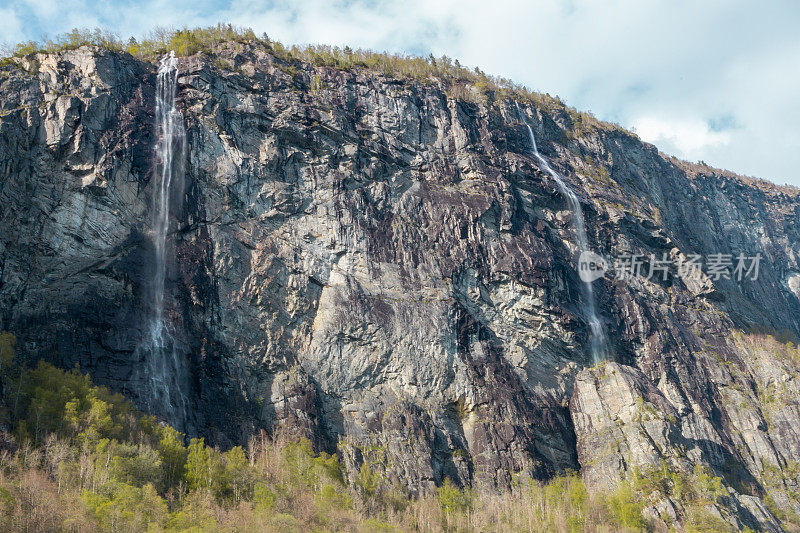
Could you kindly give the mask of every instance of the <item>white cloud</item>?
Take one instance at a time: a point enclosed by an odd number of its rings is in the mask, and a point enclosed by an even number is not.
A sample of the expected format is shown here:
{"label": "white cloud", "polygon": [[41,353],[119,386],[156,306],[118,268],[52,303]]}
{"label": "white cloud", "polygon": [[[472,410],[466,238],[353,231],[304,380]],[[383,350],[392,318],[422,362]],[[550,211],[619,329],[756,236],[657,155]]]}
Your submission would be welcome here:
{"label": "white cloud", "polygon": [[12,45],[22,41],[27,37],[23,30],[21,22],[14,11],[9,8],[0,8],[0,37],[1,44],[8,45]]}
{"label": "white cloud", "polygon": [[686,157],[692,157],[703,154],[707,148],[729,144],[732,136],[727,132],[713,132],[707,123],[697,119],[687,119],[683,120],[648,116],[638,118],[633,121],[633,128],[640,138],[648,142],[658,145],[666,144],[675,148]]}
{"label": "white cloud", "polygon": [[34,15],[40,18],[51,18],[59,14],[59,7],[64,5],[58,0],[23,0],[22,3],[32,11]]}

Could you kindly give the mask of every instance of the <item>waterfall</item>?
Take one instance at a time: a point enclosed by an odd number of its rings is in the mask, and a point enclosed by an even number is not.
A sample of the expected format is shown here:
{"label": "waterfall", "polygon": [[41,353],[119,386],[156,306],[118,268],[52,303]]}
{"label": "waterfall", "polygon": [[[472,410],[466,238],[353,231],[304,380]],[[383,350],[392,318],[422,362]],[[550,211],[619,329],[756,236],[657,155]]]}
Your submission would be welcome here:
{"label": "waterfall", "polygon": [[186,150],[186,138],[182,115],[176,104],[178,65],[173,51],[160,60],[157,76],[155,110],[157,140],[155,147],[156,163],[153,180],[151,235],[153,244],[153,272],[150,291],[147,333],[137,349],[143,359],[142,380],[150,390],[145,392],[148,411],[160,414],[176,425],[183,425],[186,419],[187,401],[184,391],[187,381],[186,365],[181,355],[180,344],[173,333],[170,323],[165,319],[165,299],[168,258],[168,240],[172,198],[182,193]]}
{"label": "waterfall", "polygon": [[[176,100],[178,69],[174,52],[171,52],[161,60],[157,75],[156,108],[156,120],[157,136],[156,153],[158,161],[152,211],[153,218],[152,223],[153,241],[155,252],[155,275],[153,283],[153,318],[155,324],[163,325],[164,286],[166,273],[166,242],[169,226],[171,187],[173,181],[182,180],[185,151],[185,134],[182,115],[176,106]],[[179,155],[175,158],[176,150]]]}
{"label": "waterfall", "polygon": [[[531,152],[545,171],[552,177],[561,193],[566,199],[570,211],[579,254],[589,251],[588,242],[583,214],[578,197],[566,184],[560,175],[552,168],[547,160],[539,153],[533,131],[517,103],[515,103],[519,114],[528,131],[531,144]],[[581,291],[584,302],[584,314],[590,329],[590,351],[595,364],[606,358],[607,344],[604,327],[597,314],[593,288],[590,282],[581,281]]]}

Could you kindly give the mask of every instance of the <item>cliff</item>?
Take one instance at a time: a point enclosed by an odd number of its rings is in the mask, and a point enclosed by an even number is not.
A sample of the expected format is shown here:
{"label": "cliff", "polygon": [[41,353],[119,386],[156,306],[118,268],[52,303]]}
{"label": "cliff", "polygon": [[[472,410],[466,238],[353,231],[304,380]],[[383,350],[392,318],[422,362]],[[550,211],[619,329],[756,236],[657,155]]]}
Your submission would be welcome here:
{"label": "cliff", "polygon": [[[367,462],[390,482],[419,494],[448,478],[459,484],[505,489],[521,476],[545,479],[569,469],[579,470],[593,491],[648,474],[659,464],[690,477],[703,467],[723,480],[726,494],[706,507],[733,526],[779,530],[800,515],[800,265],[799,191],[668,158],[629,132],[576,113],[552,99],[490,91],[465,99],[441,81],[388,76],[366,68],[338,69],[280,57],[264,46],[230,42],[213,52],[179,59],[178,100],[186,130],[185,182],[173,190],[165,311],[186,376],[176,384],[189,403],[177,416],[148,397],[138,344],[146,333],[143,301],[153,270],[151,230],[156,64],[126,54],[90,47],[32,56],[0,70],[0,329],[15,333],[20,357],[81,369],[187,432],[226,447],[260,431],[309,438],[318,449],[339,453],[351,473]],[[591,249],[612,260],[631,256],[668,258],[673,271],[689,256],[762,256],[757,280],[701,274],[696,280],[656,276],[621,279],[612,270],[592,284],[609,343],[608,361],[592,364],[569,205],[533,156],[525,121],[531,125],[541,152],[580,199]],[[666,524],[683,516],[678,495],[654,491],[648,503],[653,520]]]}

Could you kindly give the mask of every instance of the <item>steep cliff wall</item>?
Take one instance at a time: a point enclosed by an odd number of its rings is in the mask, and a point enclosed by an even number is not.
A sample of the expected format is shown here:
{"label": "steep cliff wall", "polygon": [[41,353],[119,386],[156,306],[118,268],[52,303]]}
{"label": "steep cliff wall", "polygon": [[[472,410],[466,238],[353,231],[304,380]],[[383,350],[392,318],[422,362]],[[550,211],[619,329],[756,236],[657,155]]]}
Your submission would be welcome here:
{"label": "steep cliff wall", "polygon": [[[188,147],[185,187],[173,194],[165,314],[190,374],[184,386],[191,407],[181,429],[227,446],[261,429],[308,437],[321,449],[339,450],[350,470],[367,460],[388,479],[418,493],[449,477],[459,482],[504,488],[516,474],[544,478],[566,469],[580,469],[592,488],[607,486],[661,461],[681,472],[706,464],[732,492],[711,508],[738,526],[778,527],[763,500],[800,515],[797,474],[800,455],[800,355],[795,344],[781,344],[764,332],[789,341],[800,335],[800,197],[796,191],[667,158],[625,130],[584,118],[546,98],[519,102],[542,151],[581,199],[591,247],[609,258],[666,253],[675,263],[692,254],[763,255],[758,280],[617,279],[611,272],[593,284],[614,360],[592,368],[567,204],[550,177],[531,159],[528,133],[512,99],[489,93],[477,103],[452,98],[443,84],[395,79],[362,68],[345,71],[278,59],[265,48],[230,42],[212,55],[181,58],[178,100],[185,117]],[[88,370],[94,378],[148,405],[136,348],[146,331],[142,303],[153,268],[149,225],[152,195],[155,64],[85,46],[73,51],[37,56],[0,71],[0,329],[15,332],[21,356]],[[674,512],[677,502],[654,496],[653,514]]]}

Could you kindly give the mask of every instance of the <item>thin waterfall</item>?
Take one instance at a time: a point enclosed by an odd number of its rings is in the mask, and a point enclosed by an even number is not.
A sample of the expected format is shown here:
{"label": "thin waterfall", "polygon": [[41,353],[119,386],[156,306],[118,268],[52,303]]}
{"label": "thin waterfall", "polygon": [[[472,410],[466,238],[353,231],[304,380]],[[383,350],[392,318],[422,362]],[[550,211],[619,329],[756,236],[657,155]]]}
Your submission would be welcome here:
{"label": "thin waterfall", "polygon": [[156,108],[156,126],[158,134],[156,148],[158,163],[153,197],[152,216],[153,241],[155,252],[155,274],[153,284],[153,318],[155,324],[163,325],[164,288],[166,273],[166,242],[169,229],[171,186],[174,180],[182,180],[185,151],[185,133],[182,114],[176,106],[176,101],[178,70],[174,52],[171,52],[161,60],[157,75]]}
{"label": "thin waterfall", "polygon": [[186,137],[182,115],[176,104],[178,64],[173,51],[161,59],[157,75],[156,98],[156,126],[157,138],[155,147],[156,163],[153,184],[152,210],[153,274],[151,283],[147,332],[138,349],[143,358],[142,379],[150,389],[145,393],[148,410],[165,416],[171,423],[183,425],[186,418],[187,402],[184,390],[187,379],[186,367],[181,355],[180,344],[173,333],[171,325],[165,318],[166,282],[168,259],[168,239],[170,227],[171,200],[183,186]]}
{"label": "thin waterfall", "polygon": [[[554,179],[561,194],[566,198],[571,214],[579,254],[590,251],[587,238],[585,224],[579,200],[575,193],[568,187],[560,175],[552,168],[547,160],[539,153],[533,131],[517,103],[515,103],[519,115],[528,130],[532,148],[531,152],[539,162],[542,168]],[[581,291],[584,302],[584,314],[590,329],[590,351],[595,364],[606,358],[607,350],[607,342],[604,327],[597,314],[594,293],[591,282],[581,281]]]}

